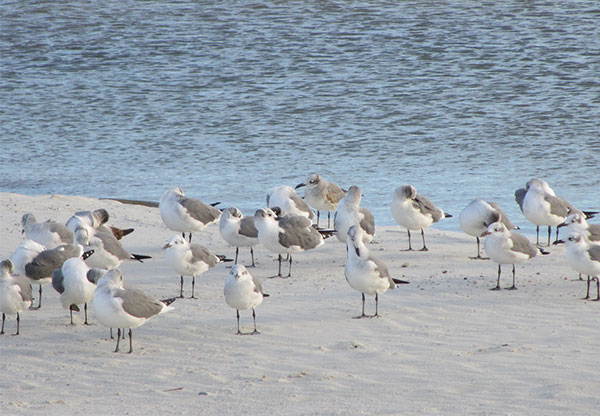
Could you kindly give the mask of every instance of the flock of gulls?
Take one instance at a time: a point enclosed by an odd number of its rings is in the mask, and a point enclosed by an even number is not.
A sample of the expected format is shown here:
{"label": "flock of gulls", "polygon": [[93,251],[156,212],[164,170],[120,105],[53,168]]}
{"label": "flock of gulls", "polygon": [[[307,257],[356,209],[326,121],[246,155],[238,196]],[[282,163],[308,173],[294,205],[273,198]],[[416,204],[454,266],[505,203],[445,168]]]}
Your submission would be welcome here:
{"label": "flock of gulls", "polygon": [[[267,296],[260,283],[238,260],[239,248],[249,248],[252,260],[251,267],[255,267],[254,248],[259,244],[278,256],[278,277],[284,277],[281,264],[288,263],[287,278],[292,275],[293,255],[318,248],[326,239],[334,236],[348,247],[344,275],[350,286],[362,294],[362,311],[358,318],[379,317],[378,304],[379,296],[400,284],[410,283],[392,277],[385,263],[371,254],[367,246],[375,236],[374,217],[368,209],[360,206],[362,191],[357,185],[346,190],[314,173],[294,188],[287,186],[276,187],[267,192],[266,208],[259,209],[251,216],[244,216],[236,206],[221,210],[198,199],[187,197],[179,187],[168,190],[161,197],[159,207],[163,223],[175,233],[164,246],[165,261],[180,277],[179,298],[183,297],[185,276],[191,277],[191,298],[195,298],[195,278],[221,262],[235,262],[224,284],[224,297],[227,304],[236,310],[237,334],[257,334],[255,310]],[[30,212],[22,215],[22,231],[26,237],[9,258],[0,263],[0,309],[3,323],[0,334],[4,334],[6,314],[16,315],[16,335],[19,335],[20,313],[27,308],[39,309],[42,305],[42,286],[49,283],[59,293],[62,306],[69,311],[72,325],[74,312],[84,308],[84,324],[88,324],[87,305],[92,300],[97,321],[111,330],[118,329],[115,352],[119,351],[119,341],[128,329],[130,354],[132,350],[132,331],[153,317],[170,310],[175,298],[157,299],[125,284],[119,267],[123,261],[143,261],[150,257],[127,252],[120,240],[134,230],[108,226],[109,214],[105,209],[75,212],[64,225],[51,220],[39,223]],[[506,289],[516,289],[515,265],[547,252],[540,246],[539,227],[548,226],[548,246],[559,243],[559,228],[566,227],[566,260],[575,271],[588,277],[586,299],[590,297],[590,282],[596,280],[598,301],[600,297],[600,226],[586,222],[597,212],[581,211],[559,196],[542,179],[530,179],[525,187],[515,192],[515,199],[527,219],[537,226],[537,241],[535,245],[516,231],[516,227],[496,203],[475,198],[459,214],[461,230],[477,239],[477,254],[471,259],[489,259],[481,255],[480,240],[484,238],[484,251],[498,266],[497,284],[491,290],[500,290],[501,265],[512,265],[512,285]],[[410,185],[395,188],[391,206],[392,217],[408,232],[408,250],[412,250],[411,231],[421,231],[422,251],[427,251],[424,229],[445,218],[451,217]],[[192,241],[193,234],[218,221],[221,237],[235,249],[235,260],[214,254],[201,244]],[[240,331],[240,310],[252,310],[253,332]],[[375,314],[365,314],[365,295],[375,296]],[[39,284],[38,305],[33,308],[32,284]],[[327,227],[320,227],[320,211],[327,211]],[[551,228],[556,226],[556,240],[551,244]],[[304,198],[295,193],[297,188],[304,188]],[[331,212],[335,212],[332,225]]]}

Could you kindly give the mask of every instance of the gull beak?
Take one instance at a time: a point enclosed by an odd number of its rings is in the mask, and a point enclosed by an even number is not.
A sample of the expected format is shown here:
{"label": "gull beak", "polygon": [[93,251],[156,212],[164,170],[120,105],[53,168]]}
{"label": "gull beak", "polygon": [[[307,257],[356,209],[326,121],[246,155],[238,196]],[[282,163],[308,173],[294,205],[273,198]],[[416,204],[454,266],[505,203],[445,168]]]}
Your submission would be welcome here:
{"label": "gull beak", "polygon": [[161,248],[166,249],[171,247],[170,243],[167,243]]}
{"label": "gull beak", "polygon": [[557,228],[561,228],[562,227],[567,226],[566,222],[564,222],[562,223],[557,225]]}
{"label": "gull beak", "polygon": [[481,234],[481,237],[484,237],[492,234],[492,233],[486,230],[486,231]]}
{"label": "gull beak", "polygon": [[295,189],[296,189],[306,186],[306,185],[305,183],[301,183],[297,185],[296,184]]}

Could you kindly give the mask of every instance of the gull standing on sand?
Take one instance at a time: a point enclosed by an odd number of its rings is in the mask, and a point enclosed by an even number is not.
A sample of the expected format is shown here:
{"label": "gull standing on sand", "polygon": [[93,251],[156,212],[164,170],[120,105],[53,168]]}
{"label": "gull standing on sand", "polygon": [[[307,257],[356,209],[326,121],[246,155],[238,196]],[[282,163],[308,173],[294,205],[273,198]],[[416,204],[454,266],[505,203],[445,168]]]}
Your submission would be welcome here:
{"label": "gull standing on sand", "polygon": [[317,210],[317,227],[319,226],[320,210],[328,211],[328,229],[330,226],[330,219],[331,211],[336,211],[339,201],[345,196],[346,192],[333,182],[329,182],[325,180],[317,173],[311,173],[305,182],[298,184],[295,188],[305,187],[305,200],[311,207]]}
{"label": "gull standing on sand", "polygon": [[152,257],[145,255],[133,254],[124,249],[122,244],[112,233],[108,233],[97,231],[91,234],[89,228],[78,227],[74,234],[75,242],[85,248],[94,250],[94,256],[89,257],[86,262],[90,268],[110,269],[119,267],[124,260],[135,260],[141,262]]}
{"label": "gull standing on sand", "polygon": [[518,229],[508,218],[504,212],[500,208],[498,204],[494,202],[487,202],[482,199],[475,199],[468,204],[460,213],[459,218],[459,225],[464,232],[476,238],[477,246],[477,256],[470,259],[489,259],[480,256],[480,238],[487,230],[490,224],[500,221],[505,224],[506,228],[510,230]]}
{"label": "gull standing on sand", "polygon": [[190,298],[195,298],[195,277],[205,272],[210,268],[214,267],[218,263],[228,261],[232,261],[224,256],[215,255],[202,245],[194,243],[190,243],[180,235],[176,234],[171,237],[167,243],[163,247],[165,250],[165,259],[167,263],[176,273],[180,274],[180,298],[183,298],[183,276],[192,276],[192,292]]}
{"label": "gull standing on sand", "polygon": [[508,290],[516,290],[515,279],[515,264],[526,261],[536,256],[539,250],[544,254],[550,254],[539,249],[534,245],[524,236],[513,231],[509,231],[505,225],[501,222],[495,222],[488,227],[488,230],[481,236],[486,236],[484,243],[485,251],[494,262],[498,263],[498,270],[497,285],[490,290],[500,290],[501,264],[512,264],[513,285]]}
{"label": "gull standing on sand", "polygon": [[192,232],[198,232],[203,230],[207,225],[215,223],[219,220],[221,214],[220,210],[211,205],[208,205],[198,199],[186,197],[181,188],[177,187],[173,187],[162,195],[160,199],[159,206],[161,217],[166,226],[170,229],[177,232],[181,232],[184,237],[187,231],[189,234],[189,241],[191,242],[192,236]]}
{"label": "gull standing on sand", "polygon": [[48,249],[52,249],[60,245],[73,243],[73,233],[64,225],[54,221],[48,220],[39,224],[34,215],[30,213],[27,213],[22,216],[21,225],[22,223],[22,232],[26,235],[27,239],[31,239],[44,246]]}
{"label": "gull standing on sand", "polygon": [[104,209],[97,209],[93,211],[79,211],[69,218],[66,223],[67,228],[74,234],[76,229],[79,227],[89,228],[92,234],[95,230],[111,233],[119,240],[125,236],[133,232],[134,228],[120,229],[116,227],[104,225],[109,221],[109,213]]}
{"label": "gull standing on sand", "polygon": [[597,281],[597,297],[595,301],[600,300],[600,283],[599,279],[600,273],[600,244],[590,242],[583,234],[575,232],[568,237],[566,244],[565,256],[570,266],[578,272],[588,276],[587,287],[587,293],[585,299],[589,299],[590,277]]}
{"label": "gull standing on sand", "polygon": [[29,263],[25,265],[25,275],[31,282],[39,285],[39,297],[37,309],[41,308],[42,290],[42,286],[51,282],[53,271],[60,268],[67,259],[74,257],[82,257],[84,260],[94,253],[93,250],[84,252],[83,247],[79,245],[65,244],[57,247],[53,249],[45,250],[32,259]]}
{"label": "gull standing on sand", "polygon": [[33,240],[25,240],[18,246],[10,257],[11,262],[13,263],[14,269],[13,274],[17,276],[25,276],[25,265],[31,262],[35,257],[47,248]]}
{"label": "gull standing on sand", "polygon": [[[515,198],[522,210],[524,215],[529,221],[536,225],[537,244],[539,244],[539,226],[548,226],[548,246],[550,246],[551,234],[551,227],[560,225],[570,215],[576,213],[581,213],[589,218],[598,212],[590,212],[586,213],[579,210],[566,200],[564,198],[558,197],[545,181],[534,178],[527,182],[525,189],[521,188],[515,192]],[[556,232],[556,241],[558,241],[558,226]]]}
{"label": "gull standing on sand", "polygon": [[278,216],[293,215],[297,215],[306,217],[312,220],[314,217],[314,213],[303,199],[299,197],[294,189],[289,186],[278,186],[278,187],[271,188],[266,197],[267,207],[272,209],[277,207],[282,211]]}
{"label": "gull standing on sand", "polygon": [[12,315],[16,315],[16,333],[13,335],[19,335],[20,323],[20,312],[30,307],[32,302],[32,289],[30,284],[25,277],[12,276],[13,268],[13,263],[9,260],[5,260],[0,263],[0,312],[2,312],[2,323],[0,335],[4,334],[4,330],[6,314]]}
{"label": "gull standing on sand", "polygon": [[84,305],[84,325],[88,325],[87,304],[92,300],[97,281],[103,276],[106,271],[101,269],[90,269],[86,263],[79,257],[74,257],[66,260],[63,264],[61,268],[55,270],[52,275],[52,285],[56,291],[60,294],[60,300],[63,308],[69,309],[70,315],[70,324],[74,326],[73,319],[73,311],[80,312],[79,305]]}
{"label": "gull standing on sand", "polygon": [[118,352],[121,335],[121,328],[129,328],[129,353],[133,352],[132,343],[132,329],[142,325],[150,318],[173,309],[169,306],[176,298],[162,300],[154,299],[137,289],[123,287],[123,277],[120,269],[110,269],[99,281],[92,300],[97,319],[101,324],[110,328],[119,328],[117,334],[117,343],[114,352]]}
{"label": "gull standing on sand", "polygon": [[[255,308],[261,304],[264,297],[270,296],[264,293],[261,284],[257,279],[250,275],[245,266],[241,265],[234,265],[231,270],[225,282],[224,292],[226,303],[231,307],[236,309],[237,325],[237,335],[249,335],[260,334],[256,327]],[[252,314],[254,326],[254,331],[250,333],[242,333],[240,330],[240,319],[239,310],[246,310],[252,308]]]}
{"label": "gull standing on sand", "polygon": [[359,225],[363,232],[362,237],[364,242],[368,243],[373,240],[375,232],[374,216],[369,210],[360,206],[360,202],[362,198],[361,188],[357,186],[353,185],[348,190],[344,198],[339,202],[337,210],[334,217],[334,227],[337,239],[345,244],[348,230],[353,225]]}
{"label": "gull standing on sand", "polygon": [[417,193],[416,188],[411,185],[403,185],[396,188],[394,192],[391,208],[392,215],[398,224],[406,228],[408,233],[408,251],[412,251],[410,230],[421,230],[423,245],[421,251],[429,251],[425,243],[424,232],[424,228],[430,226],[443,218],[449,218],[453,216],[446,213],[441,209],[434,205],[429,199],[422,195]]}
{"label": "gull standing on sand", "polygon": [[[345,267],[345,277],[350,286],[362,293],[362,311],[361,315],[355,318],[374,317],[379,317],[378,310],[378,301],[379,295],[384,293],[389,289],[395,288],[397,284],[407,284],[410,282],[392,278],[386,265],[380,260],[371,255],[362,238],[363,230],[358,226],[354,225],[348,230],[347,237],[347,261]],[[368,316],[365,313],[365,294],[370,296],[375,295],[375,303],[376,307],[374,315]]]}
{"label": "gull standing on sand", "polygon": [[222,213],[219,224],[219,230],[222,237],[229,244],[236,247],[234,264],[237,264],[239,251],[239,247],[249,247],[252,260],[252,267],[255,267],[253,247],[259,244],[258,231],[255,226],[253,216],[243,216],[242,212],[237,207],[230,207]]}
{"label": "gull standing on sand", "polygon": [[294,215],[287,215],[283,217],[278,217],[270,208],[258,209],[254,215],[255,225],[258,231],[258,236],[260,241],[263,246],[274,253],[278,254],[279,269],[277,277],[282,277],[281,272],[282,254],[286,253],[289,254],[289,269],[287,278],[291,276],[292,258],[292,254],[316,248],[320,246],[325,242],[322,233],[326,236],[332,235],[325,231],[320,232],[312,226],[312,222],[306,217]]}

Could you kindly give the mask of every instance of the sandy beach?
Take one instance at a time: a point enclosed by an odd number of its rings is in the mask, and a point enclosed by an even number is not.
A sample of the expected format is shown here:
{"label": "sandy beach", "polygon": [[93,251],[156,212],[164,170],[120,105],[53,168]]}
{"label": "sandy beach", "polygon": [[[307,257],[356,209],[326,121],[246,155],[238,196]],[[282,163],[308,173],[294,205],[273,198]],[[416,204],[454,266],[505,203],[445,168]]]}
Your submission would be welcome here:
{"label": "sandy beach", "polygon": [[[50,285],[45,286],[42,310],[25,310],[21,315],[21,335],[12,337],[16,323],[13,315],[6,322],[7,334],[0,337],[0,405],[2,415],[106,415],[115,414],[146,415],[196,414],[209,415],[534,415],[592,415],[600,408],[598,312],[600,303],[583,300],[585,285],[564,261],[564,245],[549,248],[551,253],[517,266],[517,291],[490,291],[496,282],[497,264],[468,259],[475,254],[475,240],[466,234],[428,229],[426,235],[429,252],[404,252],[408,242],[404,228],[379,226],[369,250],[386,262],[393,276],[412,282],[380,296],[380,319],[351,319],[360,312],[360,293],[352,289],[344,279],[345,245],[332,238],[316,250],[296,255],[291,279],[268,278],[277,272],[276,256],[259,245],[255,250],[258,267],[249,269],[270,295],[256,311],[259,336],[236,336],[235,311],[224,302],[223,287],[229,269],[222,263],[196,279],[196,299],[190,299],[190,278],[185,279],[186,298],[172,304],[175,310],[156,317],[133,331],[134,353],[114,352],[108,329],[98,324],[90,307],[90,326],[82,326],[83,314],[76,314],[76,326],[69,325],[69,314]],[[178,296],[180,278],[166,266],[162,247],[173,233],[162,222],[157,208],[89,198],[53,195],[28,196],[0,192],[1,259],[7,259],[22,240],[20,217],[30,211],[41,221],[52,219],[64,223],[76,210],[108,209],[111,225],[136,229],[121,241],[129,252],[153,256],[149,261],[124,263],[121,268],[126,283],[159,298]],[[235,250],[223,241],[215,224],[193,238],[215,253],[233,256]],[[241,322],[245,330],[252,328],[251,312],[243,310]],[[511,286],[510,267],[504,267],[501,286]],[[250,264],[248,249],[240,249],[240,262]],[[375,311],[373,298],[367,300],[367,314]],[[420,236],[415,232],[414,247],[420,247]]]}

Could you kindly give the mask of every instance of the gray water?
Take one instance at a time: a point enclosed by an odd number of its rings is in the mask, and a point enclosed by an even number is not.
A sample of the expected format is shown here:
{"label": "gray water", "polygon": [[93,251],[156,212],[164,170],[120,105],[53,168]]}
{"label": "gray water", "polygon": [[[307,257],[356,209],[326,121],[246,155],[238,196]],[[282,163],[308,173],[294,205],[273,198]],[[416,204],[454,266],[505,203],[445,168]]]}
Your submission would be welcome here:
{"label": "gray water", "polygon": [[[264,2],[144,1],[1,1],[0,84],[0,191],[33,195],[50,193],[157,200],[166,189],[178,185],[190,196],[237,206],[249,214],[263,205],[267,189],[282,184],[295,186],[315,171],[345,187],[356,184],[363,188],[363,205],[373,210],[378,224],[394,224],[389,208],[393,188],[408,182],[454,216],[471,200],[477,197],[498,201],[517,224],[528,227],[513,198],[513,191],[535,176],[545,179],[558,193],[583,209],[600,208],[600,4],[596,1],[559,1],[540,1]],[[437,227],[458,230],[458,221],[449,219]]]}

